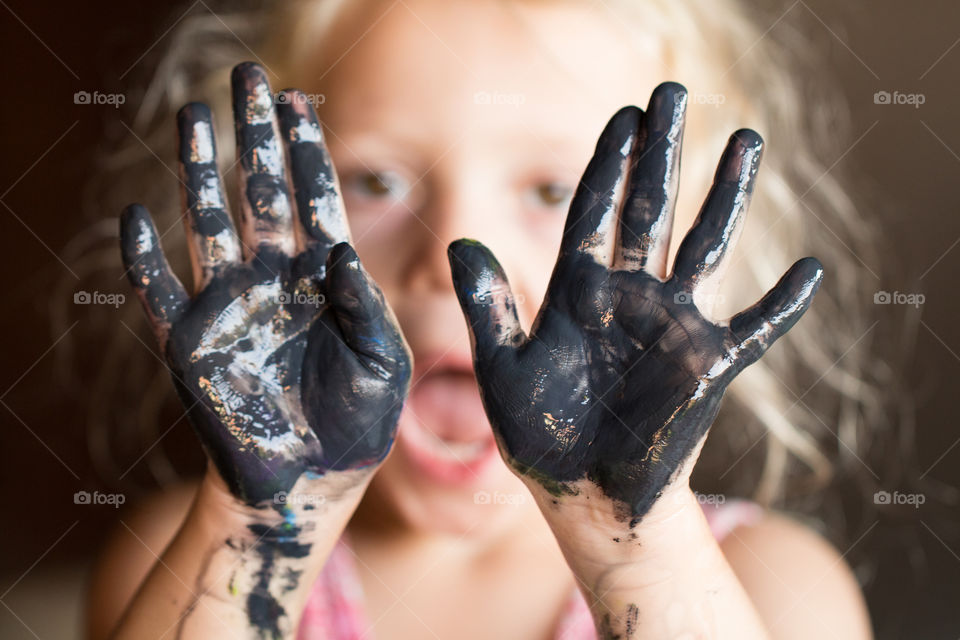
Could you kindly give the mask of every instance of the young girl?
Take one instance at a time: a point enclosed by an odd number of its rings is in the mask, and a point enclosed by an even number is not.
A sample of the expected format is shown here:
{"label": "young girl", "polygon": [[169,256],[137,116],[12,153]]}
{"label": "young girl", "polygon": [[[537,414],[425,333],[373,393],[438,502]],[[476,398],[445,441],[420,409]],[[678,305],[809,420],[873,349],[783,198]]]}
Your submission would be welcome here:
{"label": "young girl", "polygon": [[[750,503],[692,493],[689,478],[728,384],[728,404],[715,429],[732,437],[757,420],[775,436],[756,496],[766,503],[779,493],[786,449],[823,474],[825,460],[805,433],[799,370],[807,366],[839,388],[835,362],[857,337],[841,330],[839,293],[820,295],[804,319],[824,272],[845,264],[804,198],[829,205],[829,229],[852,223],[849,203],[789,126],[801,99],[770,61],[756,74],[736,54],[762,41],[734,3],[658,3],[315,1],[290,3],[265,22],[262,64],[211,59],[204,105],[193,101],[177,113],[182,203],[194,284],[189,294],[167,264],[159,243],[173,219],[133,204],[122,213],[123,261],[210,462],[203,480],[158,497],[130,519],[103,556],[91,595],[90,627],[93,637],[509,638],[870,637],[860,590],[839,553],[802,525]],[[718,474],[739,473],[736,455],[725,458]],[[234,122],[238,153],[224,152]],[[682,187],[678,179],[681,139],[686,143]],[[237,188],[229,204],[220,174]],[[828,259],[796,261],[807,249]],[[651,96],[644,109],[622,107]]]}

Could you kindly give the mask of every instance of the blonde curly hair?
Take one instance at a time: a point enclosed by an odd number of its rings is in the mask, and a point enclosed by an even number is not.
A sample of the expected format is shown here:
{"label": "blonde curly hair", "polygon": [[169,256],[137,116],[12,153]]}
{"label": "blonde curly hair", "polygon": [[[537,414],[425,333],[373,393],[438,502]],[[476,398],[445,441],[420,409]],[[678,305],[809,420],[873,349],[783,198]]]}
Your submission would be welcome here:
{"label": "blonde curly hair", "polygon": [[[744,371],[733,383],[694,476],[695,485],[753,498],[762,504],[783,506],[787,496],[810,496],[826,485],[837,465],[860,466],[868,431],[886,428],[881,382],[889,369],[871,353],[871,309],[876,229],[862,216],[826,159],[840,158],[847,140],[845,113],[830,85],[800,86],[813,62],[790,53],[812,50],[788,20],[778,20],[776,36],[763,32],[739,0],[713,0],[708,9],[693,0],[608,0],[603,4],[619,37],[657,39],[662,66],[691,90],[686,138],[698,143],[685,154],[679,208],[698,206],[729,132],[746,125],[760,131],[767,141],[764,165],[730,280],[738,285],[724,290],[719,312],[727,315],[756,301],[800,255],[816,255],[824,265],[827,279],[811,310],[761,361]],[[257,59],[271,71],[274,88],[299,85],[293,61],[312,54],[348,4],[343,0],[275,0],[223,13],[192,10],[169,32],[142,95],[127,102],[139,106],[122,145],[104,157],[100,181],[90,198],[102,218],[68,247],[66,257],[83,280],[121,289],[115,215],[130,200],[145,203],[155,215],[171,263],[181,274],[189,270],[176,187],[165,177],[174,158],[173,113],[187,101],[204,100],[215,111],[223,168],[230,188],[233,134],[229,100],[229,69],[242,60]],[[96,379],[82,385],[91,396],[87,419],[92,455],[106,481],[121,479],[132,460],[143,458],[155,479],[164,484],[176,475],[161,446],[161,408],[173,398],[163,363],[140,352],[141,345],[153,344],[134,304],[128,304],[119,328],[115,313],[92,324],[101,363]],[[64,328],[70,323],[70,306],[57,307],[54,319]],[[332,63],[342,51],[320,51]]]}

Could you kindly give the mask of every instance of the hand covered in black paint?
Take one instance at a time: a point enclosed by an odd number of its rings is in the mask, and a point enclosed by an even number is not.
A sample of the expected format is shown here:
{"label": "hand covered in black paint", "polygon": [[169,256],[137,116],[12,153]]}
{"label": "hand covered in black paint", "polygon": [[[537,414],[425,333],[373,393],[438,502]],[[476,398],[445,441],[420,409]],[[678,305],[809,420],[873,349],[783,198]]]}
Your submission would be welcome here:
{"label": "hand covered in black paint", "polygon": [[679,248],[670,276],[666,275],[666,260],[676,194],[686,93],[681,86],[667,82],[654,91],[646,114],[635,107],[621,109],[606,126],[571,204],[558,259],[544,301],[529,336],[521,330],[507,279],[491,252],[475,241],[459,240],[448,248],[455,288],[472,336],[476,374],[483,401],[503,456],[524,479],[535,480],[554,496],[578,494],[585,479],[617,504],[617,517],[636,524],[678,474],[688,475],[695,454],[715,416],[726,385],[798,320],[811,302],[823,276],[819,262],[811,257],[795,263],[763,300],[725,322],[710,322],[693,302],[695,292],[715,286],[743,221],[761,156],[762,140],[754,131],[740,130],[731,137],[700,215]]}
{"label": "hand covered in black paint", "polygon": [[[247,62],[233,69],[232,82],[241,188],[240,237],[231,220],[217,167],[213,125],[208,107],[195,102],[184,107],[178,115],[183,202],[197,292],[191,299],[168,266],[148,211],[133,204],[122,213],[121,239],[124,264],[156,333],[179,394],[206,449],[231,491],[248,504],[257,504],[291,488],[304,473],[316,475],[375,466],[389,452],[411,373],[410,352],[380,291],[361,266],[351,246],[334,169],[325,148],[316,115],[303,94],[289,89],[274,101],[263,69]],[[289,160],[296,205],[288,190],[284,147]]]}

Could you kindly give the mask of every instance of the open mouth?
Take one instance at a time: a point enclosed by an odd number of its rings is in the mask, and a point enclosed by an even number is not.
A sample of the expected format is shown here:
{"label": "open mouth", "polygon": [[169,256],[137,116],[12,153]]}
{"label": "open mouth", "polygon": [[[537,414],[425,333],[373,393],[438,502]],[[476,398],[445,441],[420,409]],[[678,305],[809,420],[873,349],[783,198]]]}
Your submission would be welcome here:
{"label": "open mouth", "polygon": [[447,484],[469,484],[480,480],[484,472],[497,457],[496,444],[482,405],[469,358],[445,356],[439,360],[427,361],[420,376],[416,377],[401,423],[398,440],[403,455],[419,471],[430,480]]}

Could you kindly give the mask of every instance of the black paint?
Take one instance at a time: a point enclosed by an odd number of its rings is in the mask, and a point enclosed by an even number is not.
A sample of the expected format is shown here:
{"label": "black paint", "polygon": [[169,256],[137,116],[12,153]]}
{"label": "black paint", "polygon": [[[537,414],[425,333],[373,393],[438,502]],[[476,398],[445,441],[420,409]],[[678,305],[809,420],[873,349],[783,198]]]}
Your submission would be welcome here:
{"label": "black paint", "polygon": [[[315,229],[307,248],[290,257],[275,234],[279,227],[260,224],[246,240],[258,250],[248,261],[221,261],[202,290],[190,300],[164,258],[151,218],[144,208],[134,204],[122,214],[121,247],[132,284],[144,298],[181,397],[206,448],[233,492],[251,505],[265,502],[279,491],[288,491],[302,474],[359,468],[380,462],[389,450],[411,373],[408,349],[379,289],[362,268],[353,249],[345,243],[330,246],[341,234]],[[277,125],[255,110],[263,101],[265,79],[261,68],[244,63],[233,74],[241,173],[247,175],[248,210],[259,211],[269,184],[283,197],[286,183],[285,167],[271,167],[263,150]],[[197,221],[194,228],[214,225],[213,235],[234,230],[220,208],[197,208],[196,192],[203,182],[208,193],[222,193],[213,160],[206,163],[191,162],[196,122],[210,122],[209,109],[194,102],[179,113],[181,159],[186,183],[185,203]],[[334,177],[321,141],[314,142],[315,152],[293,154],[294,174]],[[343,219],[335,187],[312,196],[334,198],[330,208]],[[333,226],[347,228],[342,220]]]}
{"label": "black paint", "polygon": [[348,231],[342,214],[342,202],[335,169],[323,141],[322,129],[314,110],[303,93],[294,89],[288,89],[281,92],[276,107],[280,130],[291,160],[291,171],[297,209],[302,227],[312,240],[332,244],[349,240]]}
{"label": "black paint", "polygon": [[[670,276],[662,281],[646,256],[668,239],[674,205],[685,92],[681,86],[667,83],[654,92],[647,114],[632,106],[617,112],[604,131],[571,205],[557,264],[529,338],[520,328],[506,276],[490,251],[476,241],[462,240],[450,244],[449,255],[456,291],[470,328],[477,377],[485,407],[503,453],[518,472],[536,479],[555,496],[577,491],[570,484],[587,477],[621,505],[632,527],[642,518],[712,424],[727,384],[794,324],[810,304],[822,278],[822,267],[813,257],[798,261],[760,302],[725,323],[709,322],[691,301],[695,286],[714,271],[728,248],[752,192],[763,143],[756,132],[741,129],[732,136],[718,166],[715,181],[698,218],[681,245]],[[616,185],[627,184],[622,211]],[[640,172],[627,177],[630,165]]]}
{"label": "black paint", "polygon": [[[129,205],[121,216],[121,253],[130,280],[142,301],[181,399],[205,449],[232,493],[245,503],[285,518],[279,527],[250,526],[254,550],[260,560],[246,605],[251,623],[261,636],[279,637],[284,609],[270,587],[279,559],[304,560],[310,551],[287,505],[273,503],[277,492],[289,492],[305,473],[314,478],[339,471],[372,468],[389,453],[411,374],[411,354],[381,293],[349,244],[345,216],[331,165],[311,107],[283,105],[283,137],[263,68],[246,62],[235,68],[232,77],[241,188],[239,236],[233,225],[218,171],[211,113],[205,105],[191,102],[177,114],[183,201],[192,255],[199,269],[195,295],[190,298],[164,257],[150,214],[141,205]],[[293,211],[281,139],[287,147],[298,202],[309,211]],[[280,591],[296,589],[301,571],[285,565]],[[227,548],[249,551],[250,540],[227,540]]]}
{"label": "black paint", "polygon": [[181,283],[173,273],[160,246],[158,235],[149,213],[141,204],[130,204],[122,213],[120,220],[121,256],[128,277],[143,305],[148,318],[158,335],[165,335],[173,318],[178,317],[189,302],[189,298]]}
{"label": "black paint", "polygon": [[[639,610],[637,606],[631,603],[627,605],[626,613],[623,618],[618,618],[614,621],[613,616],[609,613],[605,613],[597,626],[599,640],[628,640],[634,638],[639,614]],[[617,630],[623,628],[622,634]]]}
{"label": "black paint", "polygon": [[283,154],[271,90],[264,69],[255,63],[245,62],[234,67],[231,76],[236,142],[239,163],[242,169],[240,173],[240,189],[241,193],[240,226],[246,230],[244,251],[257,253],[263,245],[270,245],[288,254],[293,252],[294,240],[293,209],[285,171]]}
{"label": "black paint", "polygon": [[240,243],[232,221],[217,164],[217,153],[212,114],[206,105],[194,102],[184,106],[177,115],[179,170],[181,180],[186,229],[192,254],[200,270],[200,281],[196,283],[197,288],[202,287],[219,267],[227,263],[239,261],[240,255]]}
{"label": "black paint", "polygon": [[[286,521],[280,525],[270,526],[260,524],[250,525],[249,529],[256,539],[256,552],[260,557],[261,563],[255,574],[256,582],[253,589],[247,596],[247,608],[249,620],[253,626],[259,630],[261,637],[272,638],[281,638],[280,620],[288,614],[275,595],[270,592],[270,583],[277,568],[277,561],[282,558],[307,558],[312,545],[300,542],[301,528]],[[285,583],[280,589],[285,593],[297,588],[302,572],[288,567],[284,574]]]}

